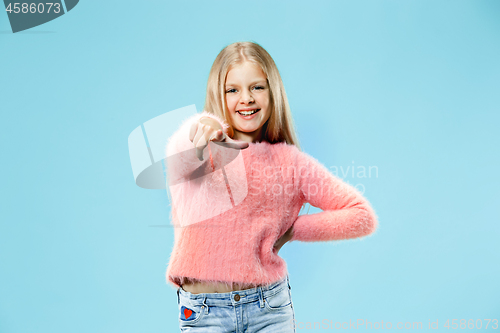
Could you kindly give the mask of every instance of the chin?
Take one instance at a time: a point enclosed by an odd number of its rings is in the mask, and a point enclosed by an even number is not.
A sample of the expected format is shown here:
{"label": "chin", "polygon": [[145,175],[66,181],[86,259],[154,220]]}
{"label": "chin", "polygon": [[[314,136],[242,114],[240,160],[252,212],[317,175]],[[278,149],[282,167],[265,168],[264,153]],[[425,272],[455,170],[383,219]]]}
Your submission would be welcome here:
{"label": "chin", "polygon": [[242,132],[247,133],[252,133],[258,130],[260,128],[242,128],[238,131]]}

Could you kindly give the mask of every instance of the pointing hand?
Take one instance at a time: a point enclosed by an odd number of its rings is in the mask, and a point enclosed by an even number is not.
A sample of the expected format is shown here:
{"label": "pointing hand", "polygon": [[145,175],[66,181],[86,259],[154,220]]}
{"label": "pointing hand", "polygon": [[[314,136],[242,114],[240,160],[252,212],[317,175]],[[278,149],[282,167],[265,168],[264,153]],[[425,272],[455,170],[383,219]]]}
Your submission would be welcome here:
{"label": "pointing hand", "polygon": [[208,117],[201,117],[198,121],[193,123],[190,129],[189,140],[195,144],[197,157],[201,162],[203,159],[203,151],[207,146],[209,141],[231,143],[226,146],[235,149],[244,149],[248,147],[249,143],[244,141],[234,140],[227,136],[223,131],[221,126],[218,121]]}

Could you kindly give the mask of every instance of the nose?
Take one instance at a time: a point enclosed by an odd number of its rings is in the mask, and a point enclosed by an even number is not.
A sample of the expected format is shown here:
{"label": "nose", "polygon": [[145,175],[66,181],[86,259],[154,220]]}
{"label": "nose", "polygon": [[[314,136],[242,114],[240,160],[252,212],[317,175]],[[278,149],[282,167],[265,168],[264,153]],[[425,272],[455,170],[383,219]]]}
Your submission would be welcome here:
{"label": "nose", "polygon": [[254,102],[253,96],[252,95],[250,91],[243,91],[240,102],[242,102],[244,104],[249,104]]}

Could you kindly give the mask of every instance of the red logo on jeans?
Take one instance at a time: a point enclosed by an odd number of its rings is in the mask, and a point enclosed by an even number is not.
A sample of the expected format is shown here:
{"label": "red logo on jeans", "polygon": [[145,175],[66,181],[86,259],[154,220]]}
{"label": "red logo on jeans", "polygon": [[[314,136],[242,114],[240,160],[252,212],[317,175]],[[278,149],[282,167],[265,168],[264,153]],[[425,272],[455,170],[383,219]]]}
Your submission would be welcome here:
{"label": "red logo on jeans", "polygon": [[187,320],[192,314],[192,310],[185,308],[184,311],[184,315]]}

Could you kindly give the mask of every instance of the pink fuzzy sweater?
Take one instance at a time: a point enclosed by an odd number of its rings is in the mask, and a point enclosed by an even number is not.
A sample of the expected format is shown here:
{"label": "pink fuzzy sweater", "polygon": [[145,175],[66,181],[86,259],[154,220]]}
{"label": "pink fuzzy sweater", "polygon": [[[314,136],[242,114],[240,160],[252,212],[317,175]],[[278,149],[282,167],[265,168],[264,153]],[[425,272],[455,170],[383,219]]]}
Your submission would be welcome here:
{"label": "pink fuzzy sweater", "polygon": [[[226,135],[229,126],[221,119],[205,111],[185,120],[178,131],[169,138],[166,146],[168,179],[172,203],[172,222],[174,226],[174,245],[166,274],[167,280],[177,288],[188,280],[196,280],[231,283],[270,284],[287,275],[286,263],[276,252],[272,245],[293,225],[293,239],[306,242],[338,240],[361,237],[374,232],[378,224],[376,215],[369,203],[357,189],[333,175],[319,162],[293,145],[283,143],[271,144],[267,142],[251,143],[247,149],[237,150],[211,141],[204,151],[204,161],[197,159],[195,147],[189,139],[189,130],[192,123],[205,116],[215,119],[221,124]],[[307,202],[324,211],[308,215],[299,215],[302,205]]]}

